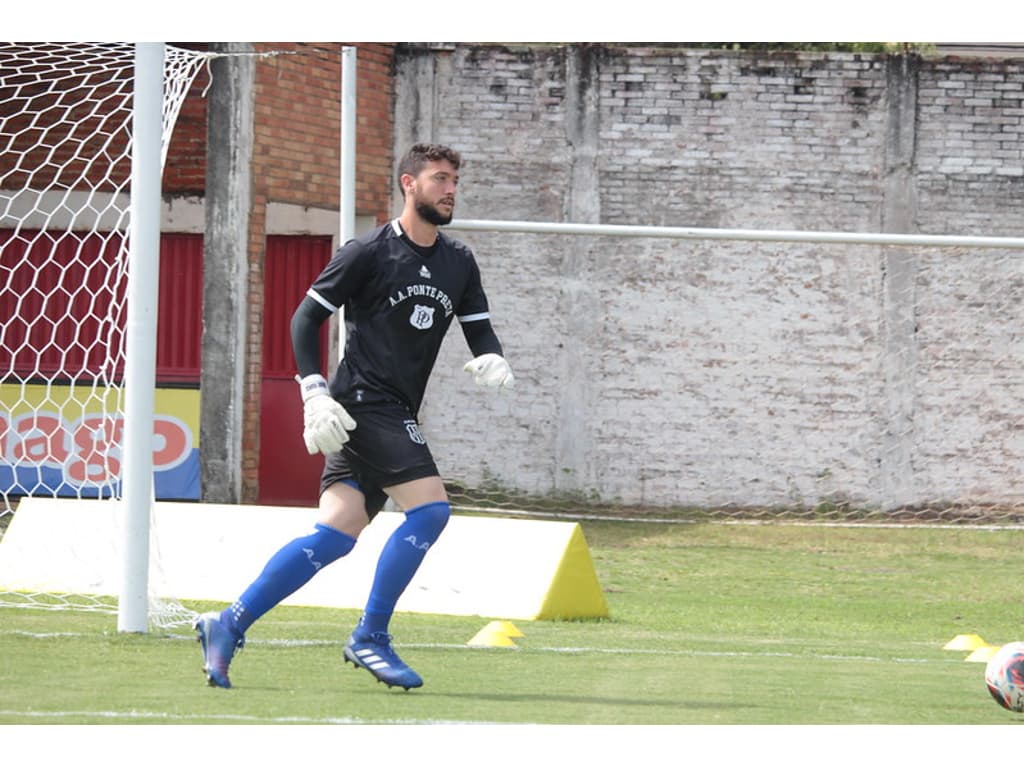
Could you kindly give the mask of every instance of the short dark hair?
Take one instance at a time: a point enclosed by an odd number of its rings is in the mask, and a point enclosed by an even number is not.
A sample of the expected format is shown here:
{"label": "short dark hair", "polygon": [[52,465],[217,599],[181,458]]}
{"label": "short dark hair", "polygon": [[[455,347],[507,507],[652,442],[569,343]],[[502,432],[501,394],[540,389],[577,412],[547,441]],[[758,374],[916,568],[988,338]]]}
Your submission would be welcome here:
{"label": "short dark hair", "polygon": [[447,160],[458,170],[461,164],[461,156],[459,152],[445,145],[418,143],[411,147],[398,164],[397,175],[400,190],[404,197],[404,190],[401,185],[401,177],[406,174],[416,177],[427,163],[442,160]]}

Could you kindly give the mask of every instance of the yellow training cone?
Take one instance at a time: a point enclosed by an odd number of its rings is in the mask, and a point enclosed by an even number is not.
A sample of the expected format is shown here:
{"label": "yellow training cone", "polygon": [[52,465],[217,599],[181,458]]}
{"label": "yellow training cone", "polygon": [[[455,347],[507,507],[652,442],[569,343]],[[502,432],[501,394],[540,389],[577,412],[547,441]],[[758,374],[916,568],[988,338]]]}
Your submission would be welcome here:
{"label": "yellow training cone", "polygon": [[967,662],[978,662],[987,663],[998,650],[1001,646],[983,645],[974,650],[965,660]]}
{"label": "yellow training cone", "polygon": [[[508,622],[492,621],[477,633],[472,639],[468,641],[467,645],[472,646],[501,647],[516,647],[515,643],[511,640],[508,630],[504,625]],[[516,635],[522,637],[521,633]]]}
{"label": "yellow training cone", "polygon": [[964,650],[973,651],[988,644],[977,634],[962,634],[956,636],[944,646],[944,650]]}
{"label": "yellow training cone", "polygon": [[508,621],[495,622],[500,625],[501,630],[510,638],[520,638],[525,636],[515,625]]}

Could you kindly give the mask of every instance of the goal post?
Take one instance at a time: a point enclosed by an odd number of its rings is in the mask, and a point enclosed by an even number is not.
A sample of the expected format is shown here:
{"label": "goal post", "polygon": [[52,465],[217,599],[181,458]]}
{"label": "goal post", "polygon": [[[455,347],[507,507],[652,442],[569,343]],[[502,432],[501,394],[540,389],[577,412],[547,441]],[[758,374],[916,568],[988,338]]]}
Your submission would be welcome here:
{"label": "goal post", "polygon": [[152,455],[159,273],[161,175],[161,151],[164,47],[163,43],[136,43],[133,96],[129,252],[125,385],[125,416],[123,478],[123,567],[118,609],[118,630],[124,632],[145,632],[148,628],[149,542],[153,497],[152,476]]}

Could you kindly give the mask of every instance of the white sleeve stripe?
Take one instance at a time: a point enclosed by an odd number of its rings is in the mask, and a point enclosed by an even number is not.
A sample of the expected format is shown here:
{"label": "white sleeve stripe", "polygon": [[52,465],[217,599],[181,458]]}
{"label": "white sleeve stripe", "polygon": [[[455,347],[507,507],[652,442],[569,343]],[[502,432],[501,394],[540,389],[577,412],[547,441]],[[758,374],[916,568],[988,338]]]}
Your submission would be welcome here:
{"label": "white sleeve stripe", "polygon": [[311,288],[307,290],[306,295],[313,299],[333,313],[339,310],[334,306]]}
{"label": "white sleeve stripe", "polygon": [[464,323],[482,320],[489,319],[490,315],[489,312],[483,312],[481,313],[473,314],[469,315],[459,316],[458,319],[460,323]]}

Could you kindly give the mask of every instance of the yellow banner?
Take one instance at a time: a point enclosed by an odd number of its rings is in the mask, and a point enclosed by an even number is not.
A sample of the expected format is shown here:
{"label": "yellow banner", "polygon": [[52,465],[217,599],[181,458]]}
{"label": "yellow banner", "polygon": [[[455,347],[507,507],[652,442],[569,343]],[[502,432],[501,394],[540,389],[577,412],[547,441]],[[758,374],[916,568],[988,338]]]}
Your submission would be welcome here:
{"label": "yellow banner", "polygon": [[[84,496],[116,494],[121,475],[124,393],[89,385],[0,384],[0,485],[12,494],[35,495],[41,493]],[[199,430],[200,396],[199,389],[175,389],[155,390],[153,449],[154,482],[158,499],[199,499]]]}

